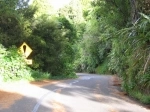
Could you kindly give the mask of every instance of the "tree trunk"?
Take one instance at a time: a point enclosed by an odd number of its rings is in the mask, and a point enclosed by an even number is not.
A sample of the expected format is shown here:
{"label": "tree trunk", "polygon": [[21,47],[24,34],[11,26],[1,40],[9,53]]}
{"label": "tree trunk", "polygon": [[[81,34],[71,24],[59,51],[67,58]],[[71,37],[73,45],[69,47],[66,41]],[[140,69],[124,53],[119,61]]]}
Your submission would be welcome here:
{"label": "tree trunk", "polygon": [[137,21],[139,17],[138,10],[138,1],[136,0],[130,0],[131,10],[131,21],[133,25],[136,21]]}

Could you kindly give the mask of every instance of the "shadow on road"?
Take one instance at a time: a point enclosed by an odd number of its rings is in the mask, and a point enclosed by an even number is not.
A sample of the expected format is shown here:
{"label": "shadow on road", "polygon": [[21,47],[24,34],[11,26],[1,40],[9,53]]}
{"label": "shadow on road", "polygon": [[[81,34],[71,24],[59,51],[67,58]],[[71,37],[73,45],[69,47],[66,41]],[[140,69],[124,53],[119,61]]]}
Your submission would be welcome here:
{"label": "shadow on road", "polygon": [[[33,83],[29,85],[25,85],[14,87],[14,88],[13,92],[9,91],[1,90],[0,93],[0,112],[73,112],[72,107],[76,105],[80,107],[84,107],[86,104],[85,108],[89,108],[93,106],[91,105],[96,105],[100,108],[108,108],[108,112],[137,112],[138,108],[140,112],[141,106],[134,101],[128,97],[127,96],[118,94],[116,91],[120,91],[118,86],[113,86],[111,80],[112,76],[85,75],[81,75],[80,79],[57,81],[56,83],[52,83],[46,82],[44,84],[40,82],[37,84],[38,83]],[[93,82],[95,83],[90,83]],[[79,111],[74,111],[77,112]]]}
{"label": "shadow on road", "polygon": [[[34,98],[21,95],[17,93],[13,93],[4,91],[0,91],[0,112],[70,112],[73,111],[70,108],[64,105],[63,104],[64,111],[62,109],[62,108],[58,102],[45,102],[48,104],[41,104],[36,111],[36,109],[34,109],[39,99]],[[55,107],[57,108],[54,108]]]}
{"label": "shadow on road", "polygon": [[[95,102],[99,104],[100,105],[109,105],[109,107],[115,108],[120,112],[137,112],[138,108],[139,108],[139,110],[138,112],[140,112],[140,109],[139,107],[143,106],[144,106],[130,98],[125,94],[124,95],[119,86],[113,86],[111,81],[112,76],[100,76],[102,80],[101,80],[97,77],[100,77],[96,75],[96,78],[93,74],[94,77],[90,76],[93,78],[87,78],[89,77],[88,75],[86,76],[82,75],[84,76],[78,80],[74,80],[75,83],[72,83],[72,80],[69,80],[63,81],[58,84],[51,86],[45,86],[42,88],[48,89],[46,90],[59,89],[60,87],[61,91],[60,94],[61,100],[58,100],[64,104],[69,105],[69,104],[64,101],[74,101],[74,98],[79,99],[81,96],[83,100],[88,101],[91,103]],[[92,81],[96,82],[94,84],[89,82],[94,82]],[[82,105],[82,101],[78,100]],[[78,103],[77,101],[76,104]]]}

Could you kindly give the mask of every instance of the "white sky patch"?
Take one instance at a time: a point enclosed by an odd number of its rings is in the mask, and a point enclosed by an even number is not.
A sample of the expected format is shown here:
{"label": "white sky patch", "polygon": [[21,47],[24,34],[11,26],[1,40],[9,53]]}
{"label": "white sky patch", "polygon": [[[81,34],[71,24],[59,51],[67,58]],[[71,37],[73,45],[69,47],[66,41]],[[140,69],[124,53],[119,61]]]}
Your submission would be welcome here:
{"label": "white sky patch", "polygon": [[69,4],[71,1],[72,0],[49,0],[51,5],[57,10],[60,8],[64,7],[64,6]]}
{"label": "white sky patch", "polygon": [[29,3],[27,4],[32,4],[33,2],[33,0],[29,0]]}
{"label": "white sky patch", "polygon": [[[69,4],[71,1],[72,0],[44,0],[47,2],[50,4],[51,4],[52,7],[57,10],[60,8],[64,7],[64,6]],[[30,4],[32,4],[33,0],[30,0],[29,3]]]}

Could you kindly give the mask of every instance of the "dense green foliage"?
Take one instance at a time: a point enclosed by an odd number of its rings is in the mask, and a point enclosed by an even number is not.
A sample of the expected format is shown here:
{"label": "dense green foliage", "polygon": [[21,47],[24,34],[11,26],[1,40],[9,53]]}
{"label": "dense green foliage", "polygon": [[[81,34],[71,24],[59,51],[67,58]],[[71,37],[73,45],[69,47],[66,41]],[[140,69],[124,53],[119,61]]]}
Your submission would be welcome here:
{"label": "dense green foliage", "polygon": [[[148,4],[145,0],[145,2],[136,1],[135,5],[132,0],[128,0],[120,1],[116,0],[112,1],[108,0],[96,0],[91,2],[91,7],[84,11],[84,15],[86,22],[86,27],[83,37],[82,41],[80,43],[80,53],[81,55],[78,62],[77,67],[76,67],[78,71],[91,72],[102,73],[100,74],[108,73],[117,74],[121,78],[122,82],[122,88],[128,93],[132,96],[137,98],[141,100],[142,102],[146,103],[150,103],[150,57],[150,17],[148,12],[149,8],[144,4]],[[137,5],[138,3],[138,7],[134,7]]]}
{"label": "dense green foliage", "polygon": [[18,49],[14,46],[13,46],[8,49],[4,48],[4,46],[0,44],[0,75],[1,73],[0,81],[12,81],[16,80],[14,81],[23,80],[31,80],[29,81],[40,79],[44,79],[50,77],[50,74],[46,73],[43,73],[39,71],[35,71],[31,69],[31,68],[26,65],[26,62],[25,62],[23,57],[18,53]]}
{"label": "dense green foliage", "polygon": [[[146,16],[144,16],[148,18],[141,17],[141,18],[134,26],[120,30],[118,33],[118,37],[115,39],[113,39],[113,47],[112,51],[109,56],[110,56],[111,59],[109,64],[112,71],[114,71],[123,79],[123,83],[122,85],[124,90],[128,92],[130,95],[130,91],[132,93],[133,90],[137,90],[146,94],[150,94],[150,66],[149,62],[150,54],[149,56],[150,51],[149,40],[150,40],[149,36],[150,32],[150,23],[149,19],[150,17]],[[150,97],[144,102],[146,103],[150,102]]]}
{"label": "dense green foliage", "polygon": [[[15,0],[17,1],[11,1],[7,3],[6,1],[1,1],[3,7],[0,10],[0,32],[1,34],[0,39],[0,43],[6,47],[7,48],[12,47],[10,46],[14,45],[18,47],[24,42],[26,42],[33,50],[32,54],[27,58],[33,59],[33,64],[29,67],[34,70],[46,72],[51,73],[52,77],[53,76],[74,77],[75,74],[73,65],[75,58],[75,51],[74,44],[77,38],[76,34],[76,30],[73,24],[63,16],[59,16],[49,13],[51,8],[50,9],[48,4],[47,8],[43,8],[45,3],[44,2],[46,1],[35,1],[32,5],[28,6],[28,2]],[[11,77],[8,77],[8,79],[12,79],[15,78],[15,75]],[[17,58],[17,54],[14,60],[18,61]],[[19,71],[15,70],[13,70],[17,73],[19,73]],[[28,75],[32,75],[29,72]],[[19,78],[18,74],[16,77]],[[7,76],[7,74],[2,74]],[[25,74],[21,74],[19,75],[23,75]],[[22,69],[19,70],[23,71]]]}
{"label": "dense green foliage", "polygon": [[[78,67],[76,68],[81,68],[81,71],[94,72],[95,72],[95,68],[96,68],[104,62],[105,62],[106,58],[110,52],[112,44],[112,42],[111,38],[115,37],[114,36],[114,32],[117,31],[117,28],[115,28],[120,26],[118,25],[122,23],[121,19],[119,23],[118,18],[121,18],[121,16],[118,11],[114,10],[113,10],[109,13],[105,13],[105,12],[109,12],[110,9],[113,9],[113,7],[109,4],[107,4],[103,1],[99,2],[99,1],[96,2],[92,2],[91,5],[92,5],[90,9],[84,12],[85,13],[85,18],[87,21],[85,29],[84,36],[79,46],[80,46],[81,50],[80,49],[81,57],[79,61],[79,65],[82,67]],[[119,24],[114,24],[117,23]]]}
{"label": "dense green foliage", "polygon": [[27,78],[29,74],[30,75],[32,74],[27,73],[28,69],[24,61],[23,62],[23,58],[21,58],[17,52],[17,49],[13,47],[11,48],[7,51],[6,50],[1,44],[0,47],[0,69],[1,73],[0,73],[2,76],[1,78],[5,80],[10,79],[15,80],[13,79],[17,80],[15,79],[22,79],[20,78],[25,77]]}
{"label": "dense green foliage", "polygon": [[39,68],[44,71],[50,72],[53,75],[70,75],[73,73],[74,73],[73,67],[73,63],[75,54],[73,47],[74,42],[76,38],[76,34],[75,30],[73,26],[66,18],[62,17],[56,18],[58,17],[51,18],[45,17],[45,19],[43,15],[40,22],[36,24],[34,29],[30,38],[30,40],[27,40],[32,46],[34,52],[32,56],[30,57],[34,59],[33,69],[34,68]]}

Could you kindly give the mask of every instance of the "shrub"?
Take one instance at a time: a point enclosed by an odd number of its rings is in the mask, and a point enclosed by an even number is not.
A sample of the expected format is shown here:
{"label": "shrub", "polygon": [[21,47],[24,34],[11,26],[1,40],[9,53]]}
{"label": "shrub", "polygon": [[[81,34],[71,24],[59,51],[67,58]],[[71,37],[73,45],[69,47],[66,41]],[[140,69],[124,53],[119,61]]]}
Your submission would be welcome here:
{"label": "shrub", "polygon": [[37,69],[39,69],[45,72],[47,72],[54,76],[63,75],[67,75],[74,74],[74,69],[73,64],[75,57],[74,43],[76,39],[76,34],[74,26],[65,18],[63,17],[54,17],[42,16],[38,23],[36,23],[35,27],[29,41],[29,39],[27,40],[29,44],[32,47],[33,51],[31,57],[34,61],[34,63],[32,66],[32,68]]}
{"label": "shrub", "polygon": [[10,47],[7,51],[0,43],[0,72],[1,76],[4,81],[15,80],[25,79],[29,80],[33,79],[31,77],[32,71],[26,64],[22,56],[20,54],[19,55],[17,51],[18,49],[14,46]]}
{"label": "shrub", "polygon": [[95,73],[102,74],[108,74],[109,73],[108,60],[109,59],[105,59],[105,60],[102,64],[97,67],[95,71],[97,72]]}
{"label": "shrub", "polygon": [[[149,51],[150,53],[150,48],[149,44],[150,40],[149,35],[150,37],[150,17],[143,14],[140,20],[135,23],[132,27],[126,28],[123,29],[119,31],[118,35],[115,36],[118,38],[113,39],[113,44],[112,48],[113,48],[110,54],[110,59],[111,57],[110,64],[109,62],[111,70],[117,72],[117,74],[121,76],[123,80],[123,84],[124,90],[130,93],[131,91],[136,90],[143,93],[144,94],[149,94],[150,88],[150,76],[149,78],[150,71],[149,64],[150,66],[149,60],[150,62],[150,56]],[[144,87],[144,91],[143,89]]]}
{"label": "shrub", "polygon": [[11,81],[26,80],[30,81],[34,80],[38,80],[47,79],[51,76],[50,75],[49,73],[44,73],[37,70],[38,71],[33,70],[28,66],[24,60],[24,56],[23,58],[18,52],[18,49],[14,46],[13,46],[8,49],[4,48],[4,47],[1,43],[0,45],[0,77],[1,81]]}

